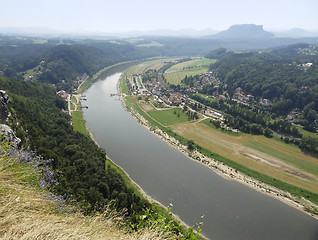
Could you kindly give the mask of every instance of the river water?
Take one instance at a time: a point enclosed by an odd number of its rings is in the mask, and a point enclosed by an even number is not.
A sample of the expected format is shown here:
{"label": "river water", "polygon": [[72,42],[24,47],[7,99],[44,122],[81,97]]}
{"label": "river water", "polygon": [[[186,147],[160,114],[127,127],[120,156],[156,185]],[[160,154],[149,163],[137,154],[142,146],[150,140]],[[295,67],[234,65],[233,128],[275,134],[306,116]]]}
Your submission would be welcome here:
{"label": "river water", "polygon": [[[166,206],[173,204],[172,211],[190,226],[200,221],[201,214],[205,216],[203,220],[204,224],[202,233],[210,239],[279,239],[303,239],[314,240],[318,239],[318,221],[307,215],[273,198],[258,192],[244,185],[234,181],[224,179],[206,167],[190,159],[171,147],[138,123],[122,106],[121,102],[117,96],[111,98],[110,93],[117,93],[116,85],[122,73],[112,70],[107,72],[84,93],[88,101],[82,102],[89,107],[84,110],[84,116],[88,128],[94,135],[99,145],[105,149],[108,156],[117,164],[123,168],[136,183],[140,185],[146,193]],[[120,67],[118,71],[123,71]]]}

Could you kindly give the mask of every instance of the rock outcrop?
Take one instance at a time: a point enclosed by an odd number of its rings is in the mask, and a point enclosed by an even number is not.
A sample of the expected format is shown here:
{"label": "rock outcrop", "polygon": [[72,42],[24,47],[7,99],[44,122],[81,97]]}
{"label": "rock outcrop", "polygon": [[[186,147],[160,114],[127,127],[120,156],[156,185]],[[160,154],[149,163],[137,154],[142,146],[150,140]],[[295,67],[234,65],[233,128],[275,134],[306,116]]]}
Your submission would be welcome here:
{"label": "rock outcrop", "polygon": [[21,146],[21,139],[17,137],[16,136],[13,130],[7,125],[3,124],[4,123],[7,121],[8,117],[8,105],[11,101],[8,95],[4,90],[0,90],[0,141],[5,141],[11,143],[9,144],[15,148],[20,148]]}
{"label": "rock outcrop", "polygon": [[8,113],[7,109],[8,105],[11,101],[9,97],[5,91],[4,90],[0,90],[0,123],[4,123],[7,119],[8,117]]}
{"label": "rock outcrop", "polygon": [[17,137],[16,136],[12,129],[8,126],[4,124],[0,124],[0,141],[4,141],[9,142],[12,147],[17,148],[21,148],[21,139]]}

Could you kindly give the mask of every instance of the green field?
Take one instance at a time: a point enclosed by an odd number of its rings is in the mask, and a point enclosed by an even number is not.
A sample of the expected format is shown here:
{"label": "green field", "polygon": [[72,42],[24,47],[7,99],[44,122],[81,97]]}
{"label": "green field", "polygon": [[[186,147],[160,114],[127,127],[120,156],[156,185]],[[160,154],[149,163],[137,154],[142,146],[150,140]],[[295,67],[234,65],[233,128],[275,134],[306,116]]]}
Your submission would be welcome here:
{"label": "green field", "polygon": [[143,44],[136,45],[139,47],[148,47],[146,48],[153,47],[163,47],[165,44],[160,43],[155,41],[151,41],[151,43]]}
{"label": "green field", "polygon": [[71,100],[74,104],[78,104],[77,99],[75,96],[72,96]]}
{"label": "green field", "polygon": [[174,58],[157,58],[159,59],[152,60],[135,65],[131,67],[126,70],[126,75],[128,76],[137,75],[142,73],[147,69],[152,67],[162,62],[166,62],[171,61],[176,59]]}
{"label": "green field", "polygon": [[[161,110],[155,110],[147,112],[150,116],[164,126],[168,126],[180,123],[186,122],[188,121],[188,117],[184,111],[180,108],[175,108],[173,109],[165,110],[159,111]],[[176,112],[176,114],[173,113]],[[178,116],[179,113],[179,118]]]}
{"label": "green field", "polygon": [[286,144],[280,141],[274,140],[271,141],[277,141],[276,144],[279,145],[279,149],[274,149],[276,148],[271,147],[269,143],[267,143],[256,141],[251,139],[251,140],[246,143],[246,147],[247,146],[260,152],[273,156],[282,161],[299,169],[312,174],[318,176],[318,164],[309,161],[305,161],[305,159],[300,156],[295,154],[291,155],[292,154],[288,154],[285,152],[292,152],[293,150],[300,151],[299,148],[298,148],[291,144]]}
{"label": "green field", "polygon": [[33,42],[33,44],[43,44],[48,43],[48,40],[46,39],[34,39]]}
{"label": "green field", "polygon": [[204,73],[207,73],[210,65],[216,62],[217,61],[213,59],[199,58],[201,59],[196,59],[189,61],[184,62],[174,65],[170,68],[164,74],[164,76],[168,83],[177,85],[181,83],[181,81],[186,77],[184,76],[188,76],[192,75],[192,76]]}
{"label": "green field", "polygon": [[197,93],[196,93],[193,95],[199,96],[211,102],[219,102],[219,100],[218,99],[213,97],[209,97],[208,95]]}
{"label": "green field", "polygon": [[90,135],[86,128],[85,124],[85,120],[83,119],[83,115],[81,111],[73,111],[72,114],[72,120],[73,128],[74,130],[79,132],[87,136],[89,136]]}

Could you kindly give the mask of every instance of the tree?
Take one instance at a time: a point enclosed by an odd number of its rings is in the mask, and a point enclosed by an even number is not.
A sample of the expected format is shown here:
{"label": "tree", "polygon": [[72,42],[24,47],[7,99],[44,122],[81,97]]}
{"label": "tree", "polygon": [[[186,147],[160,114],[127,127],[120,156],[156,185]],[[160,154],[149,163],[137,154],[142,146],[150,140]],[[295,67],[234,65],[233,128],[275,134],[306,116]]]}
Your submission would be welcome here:
{"label": "tree", "polygon": [[187,146],[188,150],[193,151],[194,149],[194,141],[193,140],[189,140],[187,143]]}

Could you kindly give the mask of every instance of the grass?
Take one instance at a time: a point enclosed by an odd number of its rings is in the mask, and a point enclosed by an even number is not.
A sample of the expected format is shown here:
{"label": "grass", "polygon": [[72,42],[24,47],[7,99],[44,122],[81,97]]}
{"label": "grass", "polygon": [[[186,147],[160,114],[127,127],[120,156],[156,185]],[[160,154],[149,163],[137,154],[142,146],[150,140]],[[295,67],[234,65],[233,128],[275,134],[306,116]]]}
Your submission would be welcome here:
{"label": "grass", "polygon": [[204,124],[208,126],[213,129],[217,130],[225,134],[232,135],[230,136],[236,137],[240,136],[244,134],[243,132],[234,132],[230,130],[222,129],[217,129],[214,124],[209,121],[212,119],[206,119],[200,122],[200,123]]}
{"label": "grass", "polygon": [[85,123],[85,119],[84,121],[82,111],[73,111],[72,114],[72,122],[74,131],[77,131],[87,136],[91,136],[90,135],[86,128]]}
{"label": "grass", "polygon": [[33,44],[44,44],[48,42],[48,40],[46,39],[34,39],[33,42]]}
{"label": "grass", "polygon": [[[188,76],[192,75],[192,76],[208,72],[209,65],[210,65],[216,62],[216,60],[203,58],[199,58],[201,59],[197,59],[180,63],[172,66],[172,67],[168,69],[164,75],[168,83],[177,85],[181,83],[181,81],[186,77],[184,76]],[[170,72],[172,73],[167,73]]]}
{"label": "grass", "polygon": [[71,100],[74,104],[78,104],[77,99],[75,96],[72,96]]}
{"label": "grass", "polygon": [[288,153],[297,151],[298,149],[297,147],[290,145],[290,148],[288,148],[288,145],[284,143],[280,142],[276,142],[275,144],[279,145],[279,150],[276,148],[271,147],[271,144],[258,141],[251,140],[245,145],[247,146],[264,153],[274,156],[284,162],[304,171],[312,174],[318,176],[318,161],[315,163],[308,161],[304,160],[304,158],[302,158],[300,154],[288,154]]}
{"label": "grass", "polygon": [[[168,126],[188,121],[188,117],[184,111],[180,108],[172,108],[174,109],[162,110],[154,110],[147,112],[148,114],[162,125],[164,126]],[[179,114],[179,118],[178,116]]]}
{"label": "grass", "polygon": [[72,102],[70,105],[70,108],[73,112],[75,110],[75,106]]}
{"label": "grass", "polygon": [[168,62],[177,59],[175,58],[156,58],[154,59],[149,61],[143,62],[139,64],[133,66],[127,69],[125,72],[127,76],[137,75],[142,73],[146,70],[150,68],[156,68],[157,65],[159,65],[164,62]]}
{"label": "grass", "polygon": [[139,47],[144,47],[148,48],[153,47],[162,47],[166,44],[164,44],[154,41],[149,42],[151,43],[143,44],[136,45]]}
{"label": "grass", "polygon": [[209,96],[205,94],[197,93],[196,93],[193,95],[199,96],[211,102],[219,102],[219,100],[215,98]]}
{"label": "grass", "polygon": [[119,89],[121,90],[121,93],[128,94],[129,90],[128,86],[126,84],[126,76],[127,76],[126,72],[122,74],[119,85]]}
{"label": "grass", "polygon": [[37,73],[38,71],[42,71],[43,68],[42,65],[39,65],[35,67],[26,71],[24,75],[24,80],[28,81],[30,76],[33,76],[34,80],[37,78]]}

